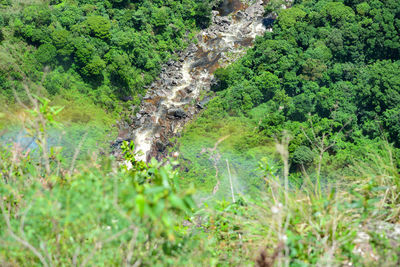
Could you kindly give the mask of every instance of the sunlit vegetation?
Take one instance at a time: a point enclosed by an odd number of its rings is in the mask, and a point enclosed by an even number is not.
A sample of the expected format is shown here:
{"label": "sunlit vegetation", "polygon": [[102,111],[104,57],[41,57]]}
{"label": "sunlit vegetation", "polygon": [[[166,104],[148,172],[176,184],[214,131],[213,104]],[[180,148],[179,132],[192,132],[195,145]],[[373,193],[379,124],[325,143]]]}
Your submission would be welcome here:
{"label": "sunlit vegetation", "polygon": [[[248,128],[255,128],[249,140],[258,140],[258,144],[253,141],[253,146],[274,143],[285,132],[290,135],[291,141],[289,146],[291,169],[292,174],[306,171],[328,179],[334,179],[337,173],[346,174],[347,166],[368,147],[372,147],[386,140],[395,146],[394,154],[398,155],[399,141],[398,129],[400,125],[398,105],[400,98],[400,44],[399,40],[400,24],[400,5],[398,1],[301,1],[289,9],[280,11],[272,32],[268,32],[262,37],[258,38],[255,45],[241,60],[225,69],[216,70],[215,76],[220,81],[213,88],[217,96],[209,103],[206,111],[188,128],[191,135],[201,134],[215,128],[218,124],[236,120],[247,121]],[[247,148],[249,143],[245,141],[238,145]],[[278,1],[271,1],[271,5]]]}
{"label": "sunlit vegetation", "polygon": [[[399,266],[400,228],[399,120],[400,84],[400,3],[395,0],[296,0],[290,9],[277,10],[283,1],[270,1],[265,12],[278,12],[271,32],[259,37],[243,58],[227,68],[215,71],[216,82],[211,93],[214,97],[174,142],[174,158],[147,162],[138,161],[133,142],[123,142],[119,161],[108,154],[109,143],[103,142],[119,112],[138,104],[145,85],[156,77],[161,64],[189,43],[195,32],[209,24],[210,6],[207,2],[191,0],[175,1],[25,1],[0,0],[0,211],[0,266],[391,266]],[[12,132],[11,122],[19,123],[17,130],[34,145],[25,147],[21,142],[5,141]]]}
{"label": "sunlit vegetation", "polygon": [[65,106],[60,118],[64,125],[65,137],[67,146],[76,146],[82,136],[90,129],[85,147],[95,146],[98,142],[106,151],[111,139],[116,137],[116,127],[111,126],[125,114],[132,114],[145,94],[145,86],[151,83],[157,76],[163,63],[173,57],[174,53],[185,48],[193,39],[195,33],[209,24],[210,20],[212,2],[194,0],[176,1],[102,1],[89,1],[0,1],[0,112],[4,112],[4,117],[0,119],[0,126],[8,127],[13,124],[20,124],[18,118],[21,114],[20,104],[15,99],[16,94],[23,103],[28,102],[23,85],[30,82],[32,92],[52,100],[55,105]]}
{"label": "sunlit vegetation", "polygon": [[[291,183],[288,174],[287,142],[283,140],[276,147],[277,164],[271,164],[267,159],[260,161],[258,170],[262,175],[263,190],[259,191],[257,198],[247,195],[241,196],[236,193],[225,200],[217,201],[212,197],[197,204],[193,200],[195,189],[191,186],[180,187],[182,175],[174,166],[176,162],[162,164],[153,160],[149,163],[136,161],[133,143],[125,142],[122,146],[124,164],[118,163],[111,158],[95,155],[84,163],[64,165],[60,147],[47,148],[46,143],[46,128],[57,123],[55,119],[59,108],[49,106],[43,101],[33,99],[34,103],[30,118],[32,122],[26,130],[30,136],[37,136],[39,145],[35,151],[24,151],[18,144],[0,147],[0,195],[0,262],[2,266],[55,266],[64,265],[91,266],[95,265],[182,266],[255,266],[306,266],[323,265],[336,266],[346,264],[361,266],[396,266],[399,262],[397,252],[398,242],[399,198],[399,171],[393,163],[392,148],[388,145],[370,150],[362,162],[353,161],[353,176],[340,178],[328,188],[322,188],[305,176],[302,184]],[[383,151],[380,155],[373,151]]]}
{"label": "sunlit vegetation", "polygon": [[173,52],[184,49],[192,35],[196,30],[207,26],[210,20],[211,5],[206,1],[189,0],[185,1],[94,1],[53,1],[49,2],[35,1],[25,3],[17,1],[3,2],[0,14],[0,24],[2,28],[0,79],[3,93],[11,100],[13,83],[10,78],[18,82],[23,74],[37,80],[46,65],[51,72],[45,79],[45,87],[50,95],[56,95],[63,91],[71,91],[77,87],[77,92],[90,97],[94,101],[112,110],[116,108],[119,99],[131,97],[144,92],[143,87],[154,79],[160,70],[161,64],[171,57]]}

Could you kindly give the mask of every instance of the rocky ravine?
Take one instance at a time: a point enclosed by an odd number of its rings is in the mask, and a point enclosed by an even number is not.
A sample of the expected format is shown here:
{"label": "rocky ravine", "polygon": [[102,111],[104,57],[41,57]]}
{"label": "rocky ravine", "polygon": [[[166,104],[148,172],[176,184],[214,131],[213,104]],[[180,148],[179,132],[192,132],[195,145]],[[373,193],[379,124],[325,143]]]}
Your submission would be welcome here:
{"label": "rocky ravine", "polygon": [[194,117],[203,107],[203,103],[199,101],[200,93],[204,90],[209,90],[213,80],[213,72],[219,67],[225,66],[240,56],[247,47],[251,46],[255,37],[262,34],[266,31],[263,4],[263,0],[258,0],[250,6],[242,5],[233,13],[226,16],[220,16],[218,11],[213,11],[212,25],[198,34],[198,45],[191,44],[186,51],[180,52],[178,61],[169,61],[162,69],[159,79],[150,85],[141,105],[140,110],[133,119],[133,123],[124,130],[125,134],[117,139],[116,146],[124,140],[134,140],[136,151],[143,151],[137,159],[147,161],[154,157],[159,159],[166,155],[166,148],[170,145],[168,140],[172,137],[177,135],[184,125]]}

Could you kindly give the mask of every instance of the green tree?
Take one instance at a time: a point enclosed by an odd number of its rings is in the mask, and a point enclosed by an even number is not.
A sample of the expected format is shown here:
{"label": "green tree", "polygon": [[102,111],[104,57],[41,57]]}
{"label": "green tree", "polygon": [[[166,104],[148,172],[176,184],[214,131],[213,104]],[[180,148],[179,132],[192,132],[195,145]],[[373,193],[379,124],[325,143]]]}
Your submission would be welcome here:
{"label": "green tree", "polygon": [[85,38],[75,38],[74,41],[74,45],[76,50],[75,53],[75,57],[77,62],[83,66],[89,63],[95,50],[95,48],[90,43],[89,44]]}
{"label": "green tree", "polygon": [[271,99],[275,93],[276,91],[280,89],[280,82],[279,78],[275,75],[269,72],[262,72],[262,73],[258,75],[254,78],[254,82],[258,88],[262,93],[264,95],[265,99]]}
{"label": "green tree", "polygon": [[98,77],[104,70],[106,66],[106,65],[105,61],[100,58],[99,56],[95,55],[86,66],[82,70],[85,75],[90,76],[94,76]]}
{"label": "green tree", "polygon": [[37,60],[41,63],[44,64],[54,63],[55,58],[57,54],[57,50],[56,49],[53,45],[49,44],[44,44],[38,47],[35,55]]}
{"label": "green tree", "polygon": [[60,56],[64,57],[68,57],[71,56],[74,51],[73,38],[71,34],[68,30],[64,29],[56,29],[52,34],[53,43],[56,48],[57,48],[57,52]]}
{"label": "green tree", "polygon": [[206,1],[197,3],[195,10],[195,18],[197,26],[201,28],[205,28],[209,26],[211,22],[211,8],[210,4]]}
{"label": "green tree", "polygon": [[86,19],[86,23],[92,35],[96,37],[101,39],[105,39],[109,38],[110,34],[111,24],[110,20],[104,17],[100,16],[91,16]]}

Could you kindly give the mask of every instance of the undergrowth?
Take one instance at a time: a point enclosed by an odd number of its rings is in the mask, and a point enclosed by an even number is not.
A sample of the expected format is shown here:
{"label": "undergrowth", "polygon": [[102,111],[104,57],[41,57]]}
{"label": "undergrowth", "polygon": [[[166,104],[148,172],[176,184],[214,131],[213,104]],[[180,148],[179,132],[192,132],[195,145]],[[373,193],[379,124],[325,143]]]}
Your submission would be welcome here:
{"label": "undergrowth", "polygon": [[[179,173],[178,162],[143,162],[135,160],[134,143],[124,143],[122,147],[125,162],[117,162],[111,158],[93,152],[87,161],[66,166],[62,164],[61,147],[49,147],[45,139],[48,126],[56,124],[56,114],[59,110],[40,98],[32,96],[29,135],[37,137],[38,145],[34,151],[25,150],[16,143],[2,146],[0,150],[0,212],[0,265],[5,266],[252,266],[340,266],[398,266],[400,262],[398,253],[400,204],[399,173],[393,159],[391,145],[386,145],[379,150],[365,153],[361,162],[355,161],[351,168],[353,174],[319,186],[313,173],[306,173],[295,182],[290,177],[287,151],[289,139],[284,139],[275,146],[275,161],[261,160],[257,171],[260,175],[258,183],[263,185],[256,198],[248,194],[241,195],[236,192],[222,201],[211,195],[196,205],[194,200],[196,192],[189,182],[181,186],[184,173]],[[222,155],[221,162],[230,164]],[[228,191],[236,188],[223,185]],[[80,153],[78,146],[75,155]]]}

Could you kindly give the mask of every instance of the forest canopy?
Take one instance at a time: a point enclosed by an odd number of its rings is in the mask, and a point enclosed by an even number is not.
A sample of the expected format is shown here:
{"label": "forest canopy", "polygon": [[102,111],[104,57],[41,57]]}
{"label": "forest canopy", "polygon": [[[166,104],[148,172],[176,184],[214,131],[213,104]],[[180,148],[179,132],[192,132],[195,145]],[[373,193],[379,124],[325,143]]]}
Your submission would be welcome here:
{"label": "forest canopy", "polygon": [[[193,127],[207,127],[204,121],[211,122],[220,119],[221,114],[226,117],[243,117],[256,121],[260,143],[265,138],[272,140],[279,139],[285,129],[291,136],[292,140],[289,147],[293,170],[300,166],[309,164],[320,151],[319,146],[325,147],[331,166],[344,167],[369,143],[379,140],[387,140],[400,148],[400,110],[398,106],[400,99],[400,2],[394,0],[344,1],[316,0],[296,1],[296,5],[289,9],[279,11],[272,31],[257,39],[254,47],[238,62],[224,69],[217,70],[215,74],[218,82],[214,87],[217,97],[212,100],[199,123]],[[314,156],[310,156],[311,150]]]}
{"label": "forest canopy", "polygon": [[154,0],[135,1],[121,0],[113,0],[105,1],[91,0],[69,1],[54,0],[50,1],[32,1],[26,2],[0,1],[0,80],[1,94],[6,101],[13,102],[13,89],[21,89],[19,81],[25,76],[34,82],[41,81],[43,69],[47,66],[48,72],[44,84],[49,96],[61,94],[66,99],[71,94],[89,97],[96,103],[112,111],[118,108],[118,100],[130,100],[138,94],[144,92],[144,86],[150,83],[159,73],[162,63],[168,60],[175,51],[184,49],[197,30],[209,26],[211,15],[211,5],[210,1],[190,0],[179,1],[173,0],[164,1]]}
{"label": "forest canopy", "polygon": [[[400,98],[400,2],[396,0],[294,0],[291,9],[277,10],[288,0],[271,0],[266,6],[267,23],[272,29],[256,39],[254,47],[231,66],[216,71],[212,91],[202,90],[199,98],[189,104],[203,110],[164,146],[171,158],[144,162],[133,141],[119,137],[112,147],[121,149],[112,155],[105,150],[105,127],[116,130],[115,118],[125,119],[120,113],[124,109],[149,121],[150,127],[162,127],[160,112],[156,121],[135,113],[146,85],[156,78],[162,63],[174,57],[174,52],[185,48],[198,30],[208,25],[211,11],[209,2],[198,0],[47,0],[0,0],[0,143],[0,266],[396,266],[400,266],[400,109],[398,105]],[[12,120],[20,123],[15,131],[9,125]],[[175,123],[169,121],[165,124],[171,129]],[[65,126],[66,116],[72,123]]]}

